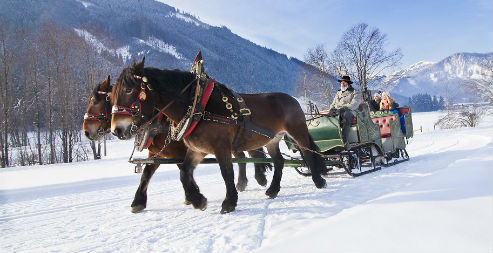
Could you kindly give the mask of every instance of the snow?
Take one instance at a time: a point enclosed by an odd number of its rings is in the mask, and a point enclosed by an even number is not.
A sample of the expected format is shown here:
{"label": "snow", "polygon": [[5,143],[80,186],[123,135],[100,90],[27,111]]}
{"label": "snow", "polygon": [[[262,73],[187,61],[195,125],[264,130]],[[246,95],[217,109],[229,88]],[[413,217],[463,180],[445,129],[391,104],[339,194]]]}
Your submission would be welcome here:
{"label": "snow", "polygon": [[91,6],[94,6],[94,4],[89,2],[83,1],[78,0],[78,2],[82,4],[85,8],[87,8]]}
{"label": "snow", "polygon": [[200,165],[195,172],[196,181],[202,192],[208,199],[208,208],[202,212],[183,204],[184,196],[177,167],[173,165],[161,166],[149,185],[147,209],[135,215],[129,211],[140,177],[126,161],[131,151],[132,141],[109,141],[109,156],[101,160],[64,164],[0,169],[0,252],[253,252],[491,252],[493,245],[493,116],[488,116],[478,127],[443,130],[433,130],[433,124],[444,112],[413,113],[415,130],[422,126],[423,132],[417,131],[407,147],[411,160],[355,179],[342,175],[328,177],[326,189],[317,189],[309,178],[302,177],[289,167],[284,170],[281,191],[276,199],[268,199],[264,194],[266,189],[257,185],[253,177],[253,166],[249,165],[247,171],[249,183],[246,191],[240,193],[236,212],[224,215],[218,214],[226,191],[217,165]]}
{"label": "snow", "polygon": [[109,52],[110,54],[119,56],[124,60],[122,61],[126,62],[131,59],[130,47],[128,45],[115,49],[111,49],[105,46],[104,43],[97,39],[98,38],[86,30],[74,28],[74,30],[79,36],[84,38],[86,42],[90,43],[97,51],[99,54],[103,51]]}
{"label": "snow", "polygon": [[[201,23],[193,18],[189,16],[179,13],[171,13],[166,16],[168,17],[174,17],[181,20],[185,21],[185,22],[194,24],[196,26],[201,26]],[[207,28],[205,25],[203,26]]]}
{"label": "snow", "polygon": [[115,51],[116,55],[120,55],[124,62],[126,62],[131,59],[132,56],[130,52],[130,46],[127,45],[116,49]]}
{"label": "snow", "polygon": [[136,39],[138,43],[144,44],[160,52],[169,54],[173,56],[178,60],[185,59],[181,54],[177,52],[176,48],[172,45],[168,44],[163,41],[151,36],[147,40],[137,39]]}

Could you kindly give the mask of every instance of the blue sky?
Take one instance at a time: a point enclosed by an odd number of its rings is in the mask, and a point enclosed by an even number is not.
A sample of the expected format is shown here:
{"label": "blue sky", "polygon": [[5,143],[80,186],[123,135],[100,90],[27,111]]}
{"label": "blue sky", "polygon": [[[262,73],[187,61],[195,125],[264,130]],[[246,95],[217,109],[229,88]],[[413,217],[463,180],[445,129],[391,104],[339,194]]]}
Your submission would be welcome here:
{"label": "blue sky", "polygon": [[493,0],[409,0],[403,1],[393,0],[324,0],[300,0],[296,1],[278,0],[210,0],[206,1],[174,0],[158,0],[199,17],[203,22],[217,26],[225,25],[235,33],[258,44],[288,55],[302,59],[307,49],[322,43],[328,51],[333,51],[344,32],[362,21],[373,27],[379,28],[381,32],[387,35],[389,51],[400,47],[403,53],[401,68],[420,61],[438,61],[454,53],[463,52],[484,53],[493,51]]}

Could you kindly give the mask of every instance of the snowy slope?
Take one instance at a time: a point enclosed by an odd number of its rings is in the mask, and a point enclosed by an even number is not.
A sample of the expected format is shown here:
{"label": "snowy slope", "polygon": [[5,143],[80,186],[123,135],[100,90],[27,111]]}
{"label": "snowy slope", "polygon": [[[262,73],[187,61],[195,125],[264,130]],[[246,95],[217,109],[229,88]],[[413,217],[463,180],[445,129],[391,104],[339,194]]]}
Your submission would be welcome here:
{"label": "snowy slope", "polygon": [[493,57],[493,53],[486,53],[482,54],[476,53],[456,53],[438,62],[419,62],[393,74],[392,76],[399,76],[400,78],[395,80],[388,78],[384,81],[385,85],[390,85],[392,92],[409,97],[419,93],[448,97],[460,100],[470,96],[463,88],[465,82],[473,80],[485,79],[485,61],[492,61]]}
{"label": "snowy slope", "polygon": [[196,171],[196,180],[209,202],[207,211],[198,211],[183,204],[184,197],[176,166],[161,166],[149,186],[147,210],[136,215],[130,212],[130,204],[141,176],[132,173],[132,168],[126,161],[131,150],[131,142],[110,142],[110,156],[102,160],[49,166],[38,166],[4,169],[0,171],[0,252],[289,252],[489,252],[493,247],[493,118],[489,117],[478,127],[473,129],[433,130],[433,123],[440,113],[415,113],[413,120],[416,127],[423,126],[423,133],[418,132],[408,145],[410,161],[362,177],[330,176],[326,189],[316,189],[310,179],[299,176],[293,169],[284,169],[282,188],[278,198],[271,200],[264,195],[265,188],[256,185],[251,165],[247,173],[250,180],[246,191],[239,194],[237,211],[224,215],[218,214],[225,194],[224,184],[216,165],[201,165]]}

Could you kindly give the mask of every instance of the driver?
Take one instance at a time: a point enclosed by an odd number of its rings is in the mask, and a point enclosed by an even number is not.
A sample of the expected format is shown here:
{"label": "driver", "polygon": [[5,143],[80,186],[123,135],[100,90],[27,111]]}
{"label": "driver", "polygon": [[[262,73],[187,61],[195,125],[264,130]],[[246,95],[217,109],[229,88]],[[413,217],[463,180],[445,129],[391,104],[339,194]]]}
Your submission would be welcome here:
{"label": "driver", "polygon": [[345,144],[349,133],[350,123],[355,114],[353,111],[356,111],[362,101],[360,92],[351,86],[352,82],[349,76],[344,76],[337,81],[341,83],[341,88],[337,92],[333,101],[330,106],[329,115],[330,117],[334,117],[338,115],[342,118],[343,124],[342,133],[342,137]]}

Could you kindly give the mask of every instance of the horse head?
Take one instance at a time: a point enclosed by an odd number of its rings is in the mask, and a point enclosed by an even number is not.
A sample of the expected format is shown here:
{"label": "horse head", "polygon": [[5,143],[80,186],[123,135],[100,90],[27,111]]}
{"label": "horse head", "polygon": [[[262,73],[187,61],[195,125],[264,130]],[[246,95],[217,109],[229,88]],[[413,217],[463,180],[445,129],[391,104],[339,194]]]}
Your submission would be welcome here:
{"label": "horse head", "polygon": [[83,131],[86,137],[91,140],[98,140],[107,133],[108,133],[111,126],[110,121],[111,106],[109,98],[111,88],[110,81],[110,75],[107,78],[96,86],[92,92],[89,99],[83,123]]}
{"label": "horse head", "polygon": [[153,116],[155,104],[155,98],[152,86],[153,78],[146,76],[144,66],[145,56],[141,61],[123,69],[118,78],[111,94],[112,109],[111,128],[111,132],[120,139],[129,139],[137,134],[137,130],[147,121]]}

